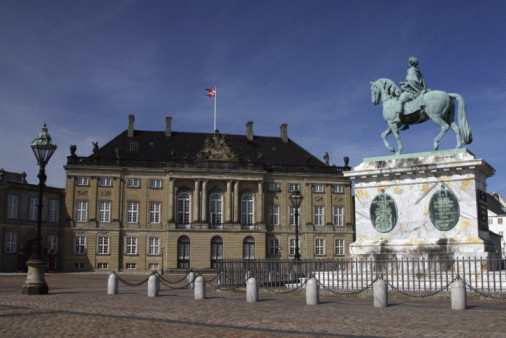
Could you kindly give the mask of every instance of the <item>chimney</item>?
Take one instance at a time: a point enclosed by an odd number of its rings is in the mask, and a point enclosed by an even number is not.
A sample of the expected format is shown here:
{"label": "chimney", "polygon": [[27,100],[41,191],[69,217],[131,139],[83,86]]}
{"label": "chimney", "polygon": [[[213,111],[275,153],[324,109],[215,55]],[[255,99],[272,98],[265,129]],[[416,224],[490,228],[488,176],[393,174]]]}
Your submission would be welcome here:
{"label": "chimney", "polygon": [[131,114],[129,116],[129,123],[128,130],[128,134],[127,134],[129,138],[133,137],[134,135],[134,125],[135,115]]}
{"label": "chimney", "polygon": [[247,138],[249,141],[253,141],[254,137],[253,132],[253,121],[248,121],[246,124],[246,134]]}
{"label": "chimney", "polygon": [[171,137],[172,131],[171,127],[171,123],[172,117],[168,116],[170,117],[166,117],[166,127],[165,136],[167,137]]}
{"label": "chimney", "polygon": [[281,136],[281,138],[283,142],[288,142],[287,125],[286,123],[285,123],[280,126]]}

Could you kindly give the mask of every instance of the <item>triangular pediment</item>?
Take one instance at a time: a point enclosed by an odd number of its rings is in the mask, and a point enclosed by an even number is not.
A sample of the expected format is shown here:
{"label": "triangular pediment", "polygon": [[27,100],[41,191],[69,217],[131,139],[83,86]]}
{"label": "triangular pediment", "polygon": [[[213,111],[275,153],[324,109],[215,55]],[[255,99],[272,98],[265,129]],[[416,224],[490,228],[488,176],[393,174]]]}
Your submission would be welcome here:
{"label": "triangular pediment", "polygon": [[216,132],[211,135],[204,141],[204,145],[202,149],[198,152],[196,156],[198,160],[227,161],[237,161],[239,156],[232,151],[227,143],[227,137],[218,133],[220,132]]}

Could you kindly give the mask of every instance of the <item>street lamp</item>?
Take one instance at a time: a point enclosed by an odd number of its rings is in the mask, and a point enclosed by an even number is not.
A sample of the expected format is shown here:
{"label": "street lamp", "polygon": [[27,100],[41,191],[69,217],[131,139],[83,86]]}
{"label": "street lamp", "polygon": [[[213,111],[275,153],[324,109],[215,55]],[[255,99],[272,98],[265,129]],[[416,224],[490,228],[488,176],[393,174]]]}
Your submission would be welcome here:
{"label": "street lamp", "polygon": [[46,263],[43,258],[41,243],[42,238],[41,233],[41,226],[43,189],[46,181],[45,167],[51,157],[57,148],[56,144],[52,140],[47,130],[46,123],[36,139],[32,141],[31,146],[37,160],[40,168],[38,176],[39,180],[39,196],[38,203],[37,226],[37,236],[34,241],[31,255],[27,261],[28,271],[27,278],[21,290],[21,294],[48,294],[48,287],[44,277],[44,272]]}
{"label": "street lamp", "polygon": [[302,202],[303,198],[299,190],[295,190],[297,191],[294,191],[290,197],[289,196],[293,209],[294,207],[295,225],[295,260],[298,261],[300,260],[299,244],[298,235],[298,224],[299,208]]}

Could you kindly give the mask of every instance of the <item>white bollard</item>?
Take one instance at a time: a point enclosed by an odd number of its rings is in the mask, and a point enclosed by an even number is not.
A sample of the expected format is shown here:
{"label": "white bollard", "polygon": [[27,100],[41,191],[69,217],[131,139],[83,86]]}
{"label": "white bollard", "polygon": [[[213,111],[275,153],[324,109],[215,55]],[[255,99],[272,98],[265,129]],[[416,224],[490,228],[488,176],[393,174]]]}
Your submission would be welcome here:
{"label": "white bollard", "polygon": [[203,276],[198,276],[195,280],[194,295],[194,299],[199,300],[205,299],[206,297],[206,289],[205,280]]}
{"label": "white bollard", "polygon": [[467,303],[466,290],[465,285],[463,280],[457,280],[452,284],[451,289],[451,309],[454,310],[465,310],[467,307]]}
{"label": "white bollard", "polygon": [[188,287],[190,289],[194,289],[195,285],[195,273],[193,272],[189,272],[187,276],[187,280],[189,284]]}
{"label": "white bollard", "polygon": [[386,281],[384,280],[378,279],[373,285],[374,303],[374,307],[387,307],[388,305],[388,286]]}
{"label": "white bollard", "polygon": [[319,303],[319,286],[315,278],[312,278],[307,281],[306,286],[306,304],[309,305],[318,305]]}
{"label": "white bollard", "polygon": [[247,283],[246,301],[249,302],[258,302],[259,295],[258,290],[258,285],[256,279],[253,277],[248,279],[246,285]]}
{"label": "white bollard", "polygon": [[148,297],[158,297],[159,293],[159,289],[158,285],[159,283],[158,276],[153,274],[153,275],[150,276],[148,280]]}
{"label": "white bollard", "polygon": [[108,282],[108,294],[117,294],[118,292],[118,279],[116,275],[116,274],[113,273],[109,275]]}

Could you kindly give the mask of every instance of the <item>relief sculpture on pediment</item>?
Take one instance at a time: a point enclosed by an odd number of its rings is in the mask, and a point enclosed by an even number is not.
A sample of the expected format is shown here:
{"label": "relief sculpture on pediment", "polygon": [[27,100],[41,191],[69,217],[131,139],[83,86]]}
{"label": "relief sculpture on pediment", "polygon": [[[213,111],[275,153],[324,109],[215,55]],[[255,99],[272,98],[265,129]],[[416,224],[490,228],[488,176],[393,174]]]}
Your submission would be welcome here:
{"label": "relief sculpture on pediment", "polygon": [[204,147],[198,152],[197,157],[198,160],[204,160],[227,161],[234,161],[238,160],[238,156],[233,152],[227,144],[226,137],[217,132],[214,134],[209,136],[204,142]]}

